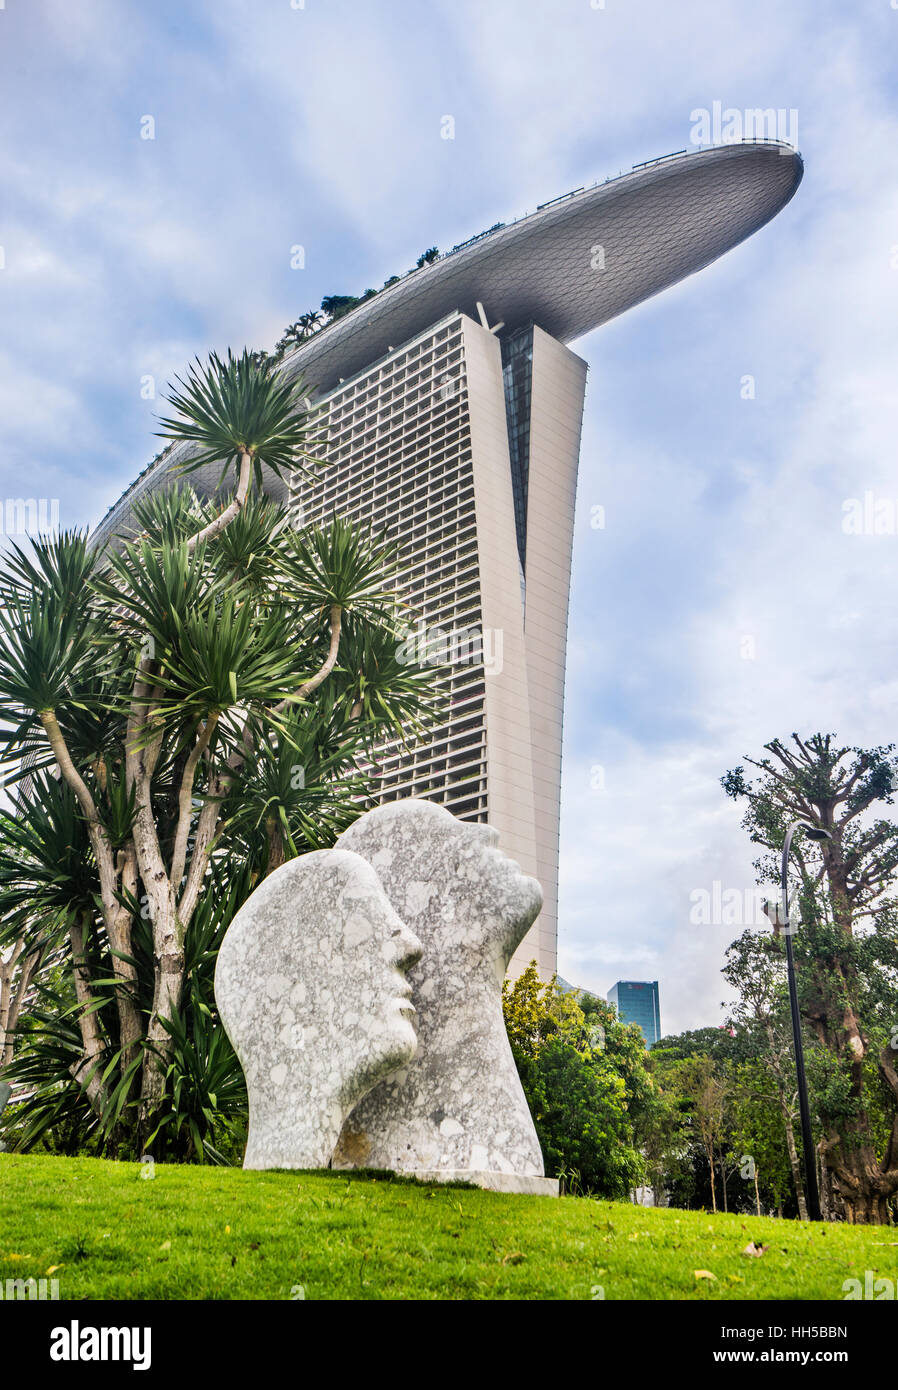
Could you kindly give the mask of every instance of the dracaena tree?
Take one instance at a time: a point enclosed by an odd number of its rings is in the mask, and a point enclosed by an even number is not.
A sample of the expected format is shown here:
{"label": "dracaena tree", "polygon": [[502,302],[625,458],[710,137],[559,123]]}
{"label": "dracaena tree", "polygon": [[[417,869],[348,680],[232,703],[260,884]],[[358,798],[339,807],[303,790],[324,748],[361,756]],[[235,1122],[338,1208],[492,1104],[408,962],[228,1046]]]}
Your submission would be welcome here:
{"label": "dracaena tree", "polygon": [[[302,383],[287,383],[247,352],[195,365],[168,397],[176,413],[161,422],[167,438],[189,445],[182,473],[219,462],[233,490],[225,506],[200,502],[186,480],[135,506],[135,534],[102,553],[75,532],[9,550],[0,584],[0,694],[6,714],[5,755],[17,805],[0,823],[0,959],[17,952],[16,1026],[1,1018],[5,1048],[16,1031],[22,1043],[6,1069],[48,1105],[21,1133],[34,1138],[61,1095],[96,1136],[120,1151],[162,1135],[180,1153],[199,1153],[214,1131],[215,1095],[202,1097],[210,1075],[220,1075],[219,1090],[240,1093],[224,1078],[229,1052],[212,1018],[210,962],[233,908],[260,877],[296,853],[327,845],[364,807],[365,777],[378,742],[428,717],[432,676],[396,660],[404,616],[397,598],[396,557],[388,545],[337,517],[320,529],[294,530],[285,511],[261,495],[262,474],[310,466]],[[27,962],[32,1007],[22,1028],[22,967]]]}
{"label": "dracaena tree", "polygon": [[[851,1221],[888,1222],[898,1187],[898,826],[885,809],[893,805],[896,763],[894,745],[862,748],[839,744],[834,735],[817,733],[805,739],[794,733],[789,744],[774,738],[759,758],[745,758],[757,773],[752,781],[740,766],[721,779],[725,791],[745,806],[744,826],[763,853],[755,863],[759,883],[776,883],[787,825],[796,820],[828,832],[822,843],[800,837],[793,848],[800,924],[793,938],[799,1004],[808,1042],[809,1091],[823,1173]],[[727,976],[746,999],[745,971],[737,969]],[[782,940],[776,939],[769,950],[783,961]]]}

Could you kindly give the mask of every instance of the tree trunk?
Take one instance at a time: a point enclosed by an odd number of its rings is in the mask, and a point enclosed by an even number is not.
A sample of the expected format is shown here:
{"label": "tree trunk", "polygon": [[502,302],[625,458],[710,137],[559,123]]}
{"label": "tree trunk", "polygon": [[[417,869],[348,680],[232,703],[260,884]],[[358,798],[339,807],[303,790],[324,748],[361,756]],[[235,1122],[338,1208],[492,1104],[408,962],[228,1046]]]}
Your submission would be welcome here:
{"label": "tree trunk", "polygon": [[888,1199],[880,1194],[867,1191],[844,1199],[849,1223],[856,1224],[889,1225]]}
{"label": "tree trunk", "polygon": [[20,956],[18,963],[19,974],[13,991],[11,976],[9,994],[5,1012],[0,1018],[0,1067],[5,1066],[13,1057],[15,1042],[15,1031],[23,1004],[43,958],[43,947]]}
{"label": "tree trunk", "polygon": [[716,1194],[715,1169],[713,1147],[709,1151],[710,1183],[711,1181],[712,1211],[716,1214],[717,1210]]}
{"label": "tree trunk", "polygon": [[77,1001],[80,1007],[78,1019],[84,1053],[81,1063],[73,1068],[73,1074],[82,1086],[95,1113],[100,1113],[106,1098],[102,1080],[102,1061],[105,1049],[91,985],[90,973],[85,954],[85,936],[84,927],[90,923],[86,913],[81,921],[73,921],[70,926],[70,939],[73,970]]}
{"label": "tree trunk", "polygon": [[162,1021],[170,1020],[180,1004],[184,977],[184,934],[178,916],[175,892],[161,852],[152,804],[151,783],[161,743],[161,734],[153,737],[144,747],[136,747],[141,730],[153,712],[145,713],[140,702],[152,695],[143,666],[135,683],[129,727],[130,746],[126,745],[126,766],[129,784],[134,787],[136,812],[132,832],[132,840],[137,866],[147,894],[147,903],[153,938],[154,986],[152,1009],[146,1033],[147,1050],[144,1057],[138,1124],[140,1144],[145,1142],[151,1117],[162,1097],[165,1081],[164,1072],[171,1049],[171,1038]]}
{"label": "tree trunk", "polygon": [[143,1069],[139,1126],[141,1142],[146,1140],[152,1115],[163,1097],[166,1065],[171,1050],[172,1040],[162,1021],[171,1019],[180,1006],[183,989],[185,962],[183,947],[183,934],[173,906],[171,911],[156,916],[153,922],[154,948],[154,997],[147,1033],[148,1050],[146,1054]]}
{"label": "tree trunk", "polygon": [[888,1204],[898,1185],[895,1174],[882,1173],[871,1145],[865,1144],[849,1149],[847,1153],[838,1145],[831,1143],[826,1150],[827,1162],[838,1185],[846,1220],[850,1224],[886,1225],[890,1223]]}
{"label": "tree trunk", "polygon": [[[109,933],[113,971],[119,983],[115,994],[119,1017],[121,1057],[121,1072],[125,1072],[137,1054],[138,1045],[143,1035],[143,1025],[137,1002],[137,967],[130,962],[133,957],[132,930],[132,913],[121,904],[110,926]],[[118,856],[123,895],[136,896],[137,886],[136,858],[133,846],[129,846]]]}
{"label": "tree trunk", "polygon": [[788,1105],[781,1096],[781,1104],[789,1162],[799,1213],[799,1220],[808,1221],[808,1213],[803,1184],[801,1169],[796,1147],[791,1115]]}
{"label": "tree trunk", "polygon": [[220,534],[240,512],[246,502],[252,477],[252,456],[247,452],[242,452],[238,475],[238,483],[234,498],[215,519],[187,540],[188,553],[192,553],[198,544],[211,539]]}
{"label": "tree trunk", "polygon": [[[13,1006],[13,980],[19,960],[24,949],[24,942],[20,940],[14,944],[11,954],[6,960],[0,959],[0,1066],[12,1057],[13,1037],[10,1027],[10,1017]],[[9,1049],[9,1058],[6,1056]]]}
{"label": "tree trunk", "polygon": [[268,856],[266,874],[269,874],[285,862],[286,856],[281,825],[270,815],[266,820],[266,830],[268,846]]}

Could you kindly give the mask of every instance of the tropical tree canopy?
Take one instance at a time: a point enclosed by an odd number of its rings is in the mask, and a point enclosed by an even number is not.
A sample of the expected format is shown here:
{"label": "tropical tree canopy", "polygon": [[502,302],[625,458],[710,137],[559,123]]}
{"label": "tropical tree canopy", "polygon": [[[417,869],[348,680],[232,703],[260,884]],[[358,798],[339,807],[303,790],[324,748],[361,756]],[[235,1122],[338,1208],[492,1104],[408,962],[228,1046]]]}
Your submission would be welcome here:
{"label": "tropical tree canopy", "polygon": [[[780,856],[788,826],[796,821],[826,835],[821,841],[798,834],[792,848],[798,926],[792,937],[799,1005],[807,1037],[809,1090],[819,1156],[826,1185],[831,1185],[849,1220],[885,1223],[898,1188],[898,1031],[895,1026],[898,997],[898,901],[894,892],[898,865],[898,827],[886,810],[894,804],[896,764],[894,745],[863,748],[842,744],[830,733],[768,742],[761,757],[744,759],[757,773],[752,781],[741,765],[721,779],[725,792],[745,806],[744,827],[762,852],[755,865],[760,883],[778,882]],[[744,999],[753,991],[744,969],[733,968],[731,979],[742,984]],[[782,940],[774,948],[782,963]]]}
{"label": "tropical tree canopy", "polygon": [[0,582],[0,697],[4,706],[2,761],[16,806],[0,816],[0,1073],[16,1089],[0,1122],[10,1143],[92,1141],[117,1154],[161,1148],[185,1157],[218,1152],[246,1104],[239,1069],[215,1017],[210,978],[218,943],[233,912],[262,876],[293,855],[326,846],[364,809],[379,743],[417,728],[433,707],[433,673],[395,660],[408,617],[397,599],[396,554],[385,542],[337,517],[318,530],[295,530],[287,513],[251,486],[263,473],[308,465],[302,383],[286,384],[246,352],[198,365],[173,389],[166,433],[190,445],[184,473],[212,460],[233,473],[233,492],[224,506],[201,501],[185,480],[134,505],[135,532],[103,553],[74,531],[8,551]]}

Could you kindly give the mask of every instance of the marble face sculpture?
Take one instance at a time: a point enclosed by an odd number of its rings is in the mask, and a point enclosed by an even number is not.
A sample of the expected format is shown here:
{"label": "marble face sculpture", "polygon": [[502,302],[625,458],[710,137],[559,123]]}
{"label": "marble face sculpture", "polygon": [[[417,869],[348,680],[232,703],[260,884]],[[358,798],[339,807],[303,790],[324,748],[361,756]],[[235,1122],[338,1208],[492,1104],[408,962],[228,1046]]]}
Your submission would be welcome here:
{"label": "marble face sculpture", "polygon": [[510,1190],[542,1191],[544,1169],[541,1151],[509,1045],[501,1005],[502,981],[511,955],[537,915],[543,901],[540,886],[497,848],[498,834],[488,827],[459,821],[436,803],[408,800],[379,807],[363,815],[337,842],[363,856],[376,872],[398,914],[422,940],[422,957],[410,972],[419,1048],[415,1059],[370,1092],[347,1119],[334,1159],[334,1167],[368,1166],[443,1177],[471,1175],[473,1181]]}
{"label": "marble face sculpture", "polygon": [[397,916],[370,865],[347,848],[310,853],[285,863],[264,880],[234,917],[221,945],[215,975],[215,993],[221,1019],[243,1067],[249,1093],[250,1119],[245,1169],[328,1167],[346,1115],[373,1085],[413,1057],[416,1044],[407,970],[420,955],[420,943]]}

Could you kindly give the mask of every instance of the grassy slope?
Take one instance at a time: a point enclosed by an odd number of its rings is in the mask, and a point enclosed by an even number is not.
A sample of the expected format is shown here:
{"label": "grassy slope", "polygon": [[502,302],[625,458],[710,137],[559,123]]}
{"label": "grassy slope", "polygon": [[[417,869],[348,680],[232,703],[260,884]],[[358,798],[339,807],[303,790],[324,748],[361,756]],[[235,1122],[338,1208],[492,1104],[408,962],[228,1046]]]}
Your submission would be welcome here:
{"label": "grassy slope", "polygon": [[[62,1299],[103,1298],[185,1299],[290,1299],[301,1285],[307,1298],[482,1298],[589,1299],[601,1285],[606,1299],[843,1299],[842,1281],[871,1269],[894,1279],[898,1274],[898,1245],[889,1243],[895,1229],[816,1225],[665,1209],[657,1211],[585,1199],[531,1198],[336,1174],[249,1173],[228,1169],[157,1165],[153,1180],[144,1180],[139,1164],[0,1155],[0,1279],[42,1277],[56,1264]],[[770,1245],[761,1259],[740,1254],[750,1240]],[[717,1279],[696,1278],[695,1270],[710,1270]]]}

